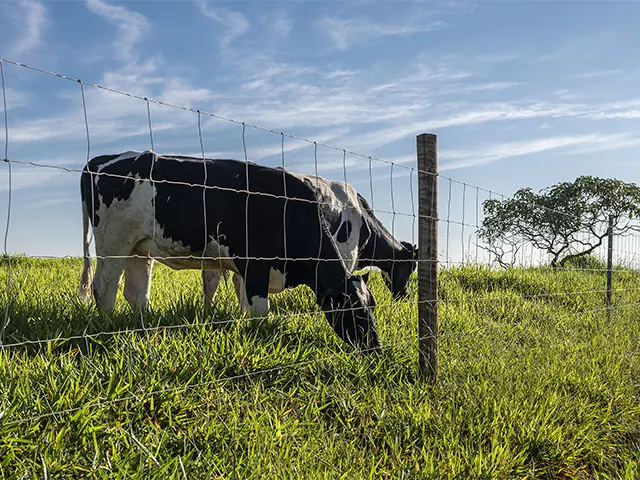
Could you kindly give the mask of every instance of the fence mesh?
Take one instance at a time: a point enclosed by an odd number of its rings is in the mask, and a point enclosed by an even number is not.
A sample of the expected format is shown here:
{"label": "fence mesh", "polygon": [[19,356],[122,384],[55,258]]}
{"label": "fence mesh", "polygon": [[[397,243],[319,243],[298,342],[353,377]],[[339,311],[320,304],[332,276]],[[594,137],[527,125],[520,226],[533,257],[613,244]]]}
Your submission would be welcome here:
{"label": "fence mesh", "polygon": [[[328,315],[360,310],[356,307],[320,308],[310,287],[321,284],[328,263],[338,263],[348,272],[372,269],[368,284],[375,298],[375,315],[382,344],[383,368],[396,369],[411,378],[418,349],[418,277],[412,269],[407,296],[393,298],[394,280],[405,263],[430,262],[420,250],[417,257],[396,257],[418,243],[420,221],[432,219],[419,214],[418,176],[429,175],[410,162],[392,162],[199,110],[121,91],[0,58],[5,129],[4,162],[7,171],[6,220],[2,273],[5,283],[2,332],[2,390],[15,393],[28,384],[25,394],[2,397],[0,428],[10,433],[26,424],[48,426],[50,421],[63,423],[81,413],[111,419],[123,403],[130,409],[154,399],[226,386],[253,381],[267,384],[331,372],[330,364],[343,362],[355,370],[369,348],[356,350],[340,342],[325,319]],[[617,229],[583,228],[583,218],[438,174],[438,307],[441,325],[438,336],[445,380],[461,361],[473,363],[473,351],[490,342],[495,353],[540,347],[548,342],[588,335],[595,322],[638,321],[630,318],[640,304],[638,275],[640,238],[636,219],[616,218]],[[151,273],[150,311],[130,310],[122,284],[117,293],[115,311],[103,315],[76,295],[83,259],[74,253],[45,252],[56,235],[80,248],[79,212],[66,211],[59,231],[45,230],[56,218],[37,225],[26,221],[28,199],[15,189],[16,174],[22,185],[43,184],[64,177],[60,187],[80,205],[77,191],[82,173],[94,155],[121,152],[107,149],[127,137],[116,131],[111,142],[92,137],[107,124],[91,114],[92,101],[113,97],[141,104],[141,129],[124,142],[152,151],[149,179],[99,170],[91,172],[91,194],[102,178],[149,183],[154,192],[168,185],[197,191],[202,202],[192,220],[203,225],[203,249],[186,254],[164,255],[158,246],[165,235],[152,220],[151,237],[144,250],[121,254],[100,253],[92,236],[91,262],[153,258],[158,262],[188,267],[184,271],[158,266]],[[9,67],[76,85],[80,112],[70,137],[84,133],[85,161],[49,161],[12,142],[12,121],[8,106]],[[369,248],[361,247],[349,266],[344,257],[329,258],[323,252],[324,242],[336,244],[343,222],[327,237],[319,214],[317,253],[295,257],[285,218],[306,202],[317,206],[317,210],[336,208],[343,212],[355,206],[331,196],[332,189],[346,189],[350,184],[365,200],[375,227]],[[559,263],[541,241],[528,239],[521,232],[487,240],[487,208],[508,204],[579,226],[570,233],[563,255],[575,258]],[[251,278],[250,267],[261,262],[282,262],[283,269],[303,263],[313,270],[305,276],[306,285],[269,296],[269,310],[247,315],[239,305],[248,301],[234,280]],[[212,237],[208,196],[213,192],[234,193],[243,203],[243,227],[230,254],[213,253],[206,248]],[[202,181],[180,181],[162,177],[162,162],[177,158],[163,124],[167,111],[178,112],[193,126],[191,161],[202,163]],[[245,188],[224,187],[208,176],[207,161],[221,152],[245,162]],[[281,234],[269,229],[249,232],[250,200],[254,196],[264,203],[282,199]],[[257,191],[250,180],[249,165],[257,159],[281,173],[283,192]],[[205,267],[224,260],[244,265],[210,292],[211,306],[203,296]],[[291,197],[285,177],[291,172],[302,173],[318,194],[325,174],[330,181],[328,194],[310,199]],[[283,239],[282,255],[251,255],[255,242],[267,241],[272,236]],[[34,238],[40,253],[17,256],[21,244],[9,242],[15,228],[21,239]],[[252,148],[250,132],[272,141]],[[150,218],[157,218],[157,202],[151,202]],[[232,125],[232,133],[209,121]],[[639,349],[629,345],[627,355],[638,355]],[[346,273],[331,284],[349,281]],[[47,212],[55,213],[56,203],[49,203]],[[176,141],[175,150],[191,148]],[[92,225],[96,226],[96,210],[92,208]],[[585,357],[572,356],[568,362],[578,362]],[[365,368],[381,368],[367,362]],[[576,255],[589,248],[589,255]]]}

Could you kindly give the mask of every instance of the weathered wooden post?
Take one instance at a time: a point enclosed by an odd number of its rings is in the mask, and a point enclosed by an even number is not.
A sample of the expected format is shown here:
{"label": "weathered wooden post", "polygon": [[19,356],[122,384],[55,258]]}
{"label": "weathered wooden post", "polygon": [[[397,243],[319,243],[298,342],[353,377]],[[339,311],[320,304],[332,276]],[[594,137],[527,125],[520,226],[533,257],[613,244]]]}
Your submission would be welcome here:
{"label": "weathered wooden post", "polygon": [[607,316],[608,322],[611,318],[612,290],[613,261],[613,238],[614,218],[611,214],[609,217],[608,234],[608,241],[607,264],[607,277],[606,298],[606,302]]}
{"label": "weathered wooden post", "polygon": [[419,134],[417,138],[418,192],[419,205],[418,238],[418,299],[419,369],[421,377],[435,383],[438,373],[438,345],[439,337],[438,302],[438,179],[437,152],[437,136],[433,134]]}

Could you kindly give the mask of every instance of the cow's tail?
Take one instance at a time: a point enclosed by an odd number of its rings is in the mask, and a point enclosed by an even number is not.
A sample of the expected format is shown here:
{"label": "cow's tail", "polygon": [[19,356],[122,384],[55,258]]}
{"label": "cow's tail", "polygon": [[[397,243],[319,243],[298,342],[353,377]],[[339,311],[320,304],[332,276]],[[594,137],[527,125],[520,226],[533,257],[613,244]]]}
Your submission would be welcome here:
{"label": "cow's tail", "polygon": [[80,281],[79,294],[81,299],[86,302],[90,299],[91,295],[93,275],[93,268],[91,259],[89,255],[90,234],[89,229],[89,213],[85,202],[83,200],[82,205],[83,227],[83,269]]}

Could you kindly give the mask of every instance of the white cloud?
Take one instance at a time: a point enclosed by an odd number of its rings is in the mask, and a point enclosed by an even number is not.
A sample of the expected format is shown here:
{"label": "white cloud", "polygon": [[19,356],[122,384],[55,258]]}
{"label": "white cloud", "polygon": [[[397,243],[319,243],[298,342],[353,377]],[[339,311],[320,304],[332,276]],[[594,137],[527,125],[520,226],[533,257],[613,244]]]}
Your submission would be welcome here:
{"label": "white cloud", "polygon": [[19,38],[16,43],[9,48],[8,53],[14,59],[18,61],[24,56],[30,53],[42,44],[42,34],[47,22],[46,9],[42,3],[34,0],[21,0],[18,2],[19,10],[14,12],[18,19],[17,24],[19,27]]}
{"label": "white cloud", "polygon": [[[29,100],[32,99],[32,95],[26,91],[18,90],[6,85],[5,90],[7,105],[7,110],[15,109],[29,105]],[[0,94],[0,112],[2,112],[4,108],[1,93]]]}
{"label": "white cloud", "polygon": [[148,20],[144,15],[121,6],[112,5],[102,0],[87,0],[86,5],[92,12],[101,16],[116,27],[117,32],[113,44],[115,55],[117,59],[126,63],[134,63],[138,60],[139,56],[136,50],[136,46],[146,35],[149,31],[150,27]]}
{"label": "white cloud", "polygon": [[615,76],[619,76],[625,73],[623,69],[613,69],[609,70],[590,71],[579,73],[572,75],[573,78],[580,79],[597,79],[610,77]]}
{"label": "white cloud", "polygon": [[595,147],[603,150],[614,148],[622,141],[628,138],[629,134],[590,134],[586,135],[549,137],[493,145],[483,148],[460,150],[443,151],[438,154],[441,162],[438,170],[443,171],[482,165],[509,158],[519,157],[531,154],[577,146],[588,146],[588,150],[592,152]]}
{"label": "white cloud", "polygon": [[56,205],[68,203],[76,203],[80,201],[78,196],[73,197],[63,197],[49,198],[41,200],[34,201],[29,203],[24,206],[25,209],[37,209],[44,208]]}
{"label": "white cloud", "polygon": [[324,17],[317,21],[316,25],[319,30],[329,35],[336,49],[342,51],[346,50],[355,44],[361,44],[380,37],[393,36],[410,36],[417,33],[429,31],[438,30],[444,27],[445,23],[439,20],[434,20],[426,22],[416,21],[409,19],[403,19],[395,23],[380,23],[361,17],[356,17],[344,19]]}
{"label": "white cloud", "polygon": [[[285,167],[290,163],[287,160],[286,154],[299,150],[303,148],[307,148],[311,145],[303,141],[285,138],[284,147],[280,144],[281,137],[274,135],[274,145],[263,145],[248,149],[248,155],[251,161],[256,161],[275,156],[280,156],[284,151],[285,155]],[[346,134],[349,129],[338,129],[326,131],[314,136],[316,143],[328,143]]]}
{"label": "white cloud", "polygon": [[[385,18],[381,21],[361,15],[347,17],[323,16],[315,22],[316,29],[331,39],[334,48],[343,52],[353,46],[370,44],[374,40],[384,37],[406,37],[425,32],[441,30],[450,24],[443,18],[451,14],[469,13],[475,8],[470,3],[453,1],[429,3],[418,1],[408,3],[402,2],[402,7],[394,9],[391,14],[378,14],[378,18]],[[368,6],[351,2],[348,5],[359,11],[366,11]],[[399,10],[403,10],[403,15],[394,14]]]}
{"label": "white cloud", "polygon": [[230,11],[219,8],[213,8],[208,0],[198,0],[197,4],[201,13],[205,16],[217,22],[221,26],[223,30],[218,39],[220,47],[224,52],[228,49],[234,40],[246,34],[249,30],[250,25],[247,19],[242,13],[234,11]]}
{"label": "white cloud", "polygon": [[344,140],[349,142],[349,149],[364,149],[368,151],[423,132],[431,132],[446,128],[480,124],[494,121],[507,120],[522,120],[536,118],[574,116],[579,114],[583,111],[579,107],[568,105],[536,104],[521,106],[509,103],[495,103],[473,106],[468,110],[455,113],[438,118],[427,120],[416,120],[412,118],[410,122],[403,122],[395,125],[372,131]]}
{"label": "white cloud", "polygon": [[[11,185],[12,192],[41,185],[45,183],[50,187],[52,183],[69,182],[76,182],[79,174],[68,173],[49,168],[12,164]],[[0,186],[0,192],[9,192],[9,186],[8,175],[4,175]]]}
{"label": "white cloud", "polygon": [[271,15],[267,16],[262,21],[267,25],[269,32],[270,39],[277,41],[287,39],[293,28],[293,21],[289,15],[284,10],[280,10]]}

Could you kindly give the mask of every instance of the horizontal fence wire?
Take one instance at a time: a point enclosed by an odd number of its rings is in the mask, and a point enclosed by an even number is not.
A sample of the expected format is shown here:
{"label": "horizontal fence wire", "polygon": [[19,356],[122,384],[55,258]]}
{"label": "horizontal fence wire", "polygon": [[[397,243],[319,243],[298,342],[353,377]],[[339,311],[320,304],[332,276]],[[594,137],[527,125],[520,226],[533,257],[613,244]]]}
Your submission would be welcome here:
{"label": "horizontal fence wire", "polygon": [[[389,165],[394,165],[409,170],[417,171],[416,168],[407,166],[342,148],[336,147],[322,142],[318,142],[299,136],[275,130],[270,128],[244,122],[198,109],[159,100],[134,94],[95,83],[85,81],[54,72],[7,59],[0,57],[0,62],[4,62],[15,66],[34,71],[65,80],[77,83],[146,102],[190,112],[200,115],[206,116],[234,124],[286,137],[292,139],[319,146],[377,162]],[[427,172],[419,172],[427,174]]]}
{"label": "horizontal fence wire", "polygon": [[[229,376],[194,384],[188,384],[176,387],[137,394],[108,401],[89,404],[85,404],[81,406],[59,411],[51,412],[44,414],[8,422],[4,422],[0,417],[0,426],[9,426],[22,424],[30,421],[46,419],[58,415],[73,413],[88,408],[102,407],[117,403],[133,400],[137,400],[152,395],[177,392],[229,381],[242,379],[292,368],[315,364],[338,358],[352,357],[358,355],[369,353],[374,349],[371,348],[355,351],[343,353],[338,353],[314,359],[292,363],[285,364],[236,375]],[[399,342],[389,345],[385,345],[381,347],[384,350],[408,345],[411,343],[419,340],[419,338]]]}
{"label": "horizontal fence wire", "polygon": [[[252,195],[277,199],[281,199],[289,201],[293,200],[299,202],[331,206],[331,203],[320,200],[311,200],[303,198],[272,194],[267,192],[253,191],[245,189],[237,189],[215,185],[210,185],[162,179],[136,178],[130,175],[122,175],[106,172],[91,172],[91,177],[99,177],[103,176],[128,180],[134,180],[140,182],[146,182],[156,184],[166,184],[183,186],[208,190],[225,191],[235,193]],[[72,168],[29,161],[24,161],[12,159],[6,159],[6,162],[15,164],[28,165],[40,168],[50,168],[71,173],[82,173],[83,169]],[[414,217],[414,214],[386,210],[372,209],[373,212],[410,217]],[[416,217],[426,217],[417,214]]]}
{"label": "horizontal fence wire", "polygon": [[[96,332],[97,333],[85,333],[78,335],[29,340],[4,344],[2,348],[9,349],[26,346],[34,346],[52,343],[63,343],[78,340],[90,340],[113,336],[155,332],[204,327],[212,327],[246,322],[263,321],[275,318],[268,315],[197,322],[165,325],[159,326]],[[475,298],[471,301],[467,298],[441,298],[436,301],[437,305],[446,306],[454,304],[461,305],[492,303],[497,301],[516,300],[532,300],[606,293],[606,289],[583,290],[585,291],[551,293],[500,295],[483,298]],[[339,309],[329,309],[315,312],[309,311],[290,313],[277,312],[276,317],[280,320],[284,320],[298,317],[302,315],[311,315],[323,317],[325,313],[334,313],[356,311],[357,308],[344,307]],[[385,309],[398,307],[399,301],[376,304],[376,308]],[[615,293],[628,293],[640,291],[640,287],[615,289]],[[421,304],[434,304],[429,300],[420,301],[416,299],[411,301],[412,307]],[[592,312],[606,310],[606,306],[601,309],[589,310]],[[616,308],[626,305],[616,305]]]}
{"label": "horizontal fence wire", "polygon": [[[405,169],[425,175],[433,176],[433,173],[398,163],[334,146],[270,128],[249,123],[197,109],[127,92],[95,83],[85,81],[72,77],[0,57],[0,63],[4,62],[19,67],[80,84],[88,86],[138,100],[167,107],[191,112],[199,116],[203,115],[227,122],[285,137],[329,149],[376,162]],[[504,198],[509,196],[480,186],[472,185],[441,174],[437,173],[438,178],[463,186],[473,188],[483,192]],[[543,207],[552,212],[570,217],[569,213],[547,207]],[[48,166],[54,168],[65,168],[61,167]],[[9,155],[5,154],[5,160]]]}
{"label": "horizontal fence wire", "polygon": [[[142,392],[113,399],[84,404],[76,407],[29,416],[15,420],[5,421],[4,417],[0,419],[0,427],[7,427],[16,426],[31,422],[45,420],[53,417],[71,414],[87,409],[98,409],[133,400],[139,400],[151,396],[184,391],[226,382],[246,379],[270,373],[317,364],[334,360],[342,360],[368,353],[373,349],[363,349],[359,351],[342,352],[302,361],[284,364],[235,375],[227,376],[202,382],[190,383],[179,386]],[[405,347],[418,343],[429,336],[425,336],[381,346],[381,350],[387,350]],[[449,332],[445,334],[440,333],[436,338],[441,339],[458,339],[464,336],[469,337],[474,336],[474,332]],[[604,307],[565,316],[575,318],[590,314],[600,313],[606,309]],[[640,302],[617,305],[616,309],[636,308],[640,306]],[[505,344],[517,342],[513,339],[499,339]],[[483,328],[491,328],[498,331],[498,327],[483,325]],[[629,352],[629,354],[635,354],[638,352]]]}

